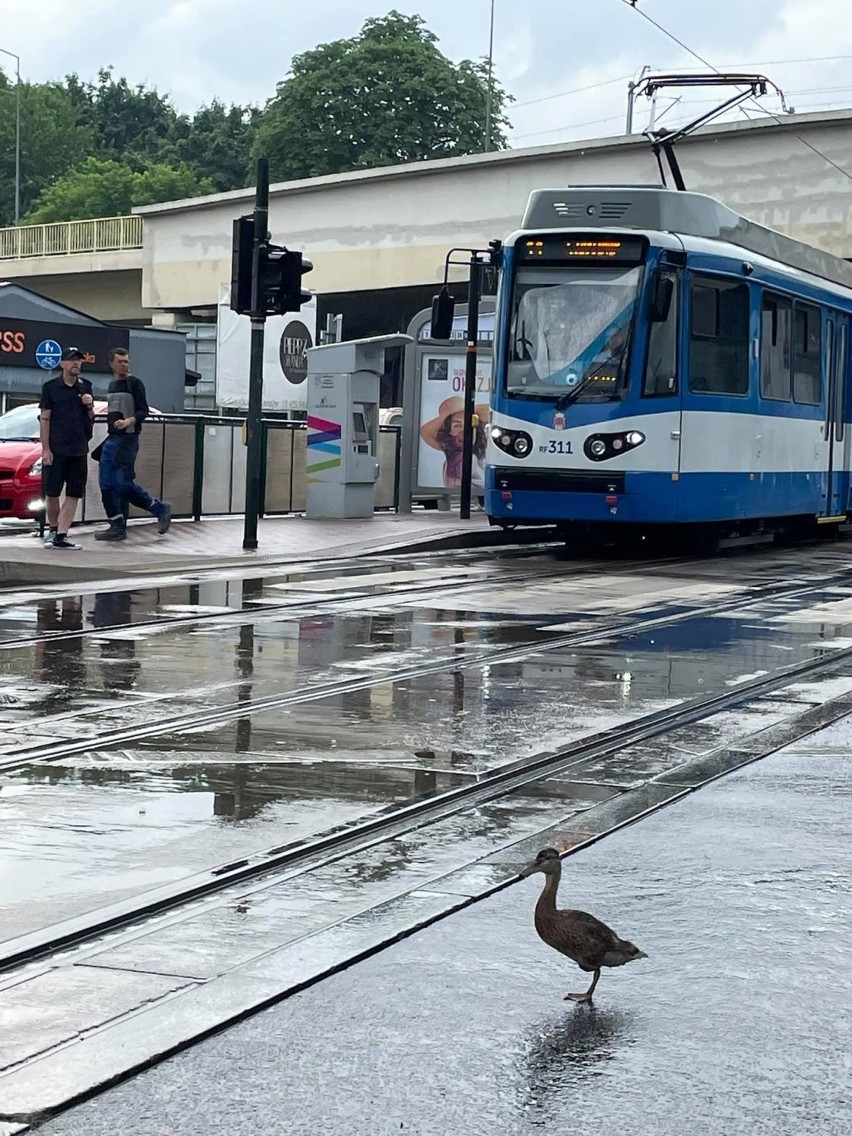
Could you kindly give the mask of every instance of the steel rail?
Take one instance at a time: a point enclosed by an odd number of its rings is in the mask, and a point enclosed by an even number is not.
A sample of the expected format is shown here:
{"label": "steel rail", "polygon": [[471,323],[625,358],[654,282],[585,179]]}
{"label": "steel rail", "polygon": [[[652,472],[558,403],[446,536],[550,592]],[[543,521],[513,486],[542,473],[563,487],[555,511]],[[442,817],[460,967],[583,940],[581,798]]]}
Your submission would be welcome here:
{"label": "steel rail", "polygon": [[[243,718],[258,713],[352,693],[386,683],[408,681],[438,674],[520,662],[534,655],[589,645],[611,638],[674,625],[696,618],[754,606],[771,599],[796,597],[831,587],[833,583],[848,582],[852,567],[808,583],[772,581],[714,603],[674,611],[656,612],[631,620],[615,620],[542,642],[531,641],[518,645],[475,654],[467,658],[445,657],[428,662],[350,679],[298,688],[284,693],[229,703],[221,707],[129,726],[78,739],[22,746],[0,759],[0,772],[11,772],[36,763],[54,761],[98,749],[130,744],[167,733],[183,733]],[[75,714],[75,719],[103,714],[103,707]],[[46,730],[54,719],[47,718]],[[30,724],[37,729],[38,721]]]}
{"label": "steel rail", "polygon": [[522,789],[591,758],[602,757],[654,739],[784,687],[798,679],[835,670],[852,656],[852,647],[832,649],[822,656],[796,663],[728,689],[652,713],[554,749],[521,758],[481,775],[475,782],[459,786],[344,824],[304,841],[279,846],[216,867],[119,904],[0,944],[0,972],[19,967],[174,909],[233,886],[254,882],[256,891],[297,874],[364,851],[397,835],[430,825]]}

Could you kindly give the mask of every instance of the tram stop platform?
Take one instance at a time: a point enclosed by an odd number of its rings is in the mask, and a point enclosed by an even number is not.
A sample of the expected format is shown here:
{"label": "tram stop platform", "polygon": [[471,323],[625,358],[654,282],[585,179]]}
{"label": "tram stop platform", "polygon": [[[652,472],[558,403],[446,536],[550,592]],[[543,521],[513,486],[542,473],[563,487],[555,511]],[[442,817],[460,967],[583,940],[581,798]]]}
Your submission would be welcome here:
{"label": "tram stop platform", "polygon": [[257,551],[243,551],[243,518],[237,517],[174,521],[167,535],[158,535],[156,523],[150,520],[130,521],[127,541],[114,544],[95,541],[95,534],[105,528],[103,524],[75,527],[69,536],[82,550],[60,550],[46,547],[34,532],[0,534],[0,586],[30,585],[169,575],[176,573],[238,569],[321,560],[332,560],[368,555],[434,551],[529,543],[547,534],[552,540],[552,530],[529,530],[522,533],[506,533],[490,526],[484,513],[474,513],[469,520],[460,520],[457,514],[437,511],[419,511],[410,514],[376,513],[371,518],[316,520],[296,514],[259,520]]}

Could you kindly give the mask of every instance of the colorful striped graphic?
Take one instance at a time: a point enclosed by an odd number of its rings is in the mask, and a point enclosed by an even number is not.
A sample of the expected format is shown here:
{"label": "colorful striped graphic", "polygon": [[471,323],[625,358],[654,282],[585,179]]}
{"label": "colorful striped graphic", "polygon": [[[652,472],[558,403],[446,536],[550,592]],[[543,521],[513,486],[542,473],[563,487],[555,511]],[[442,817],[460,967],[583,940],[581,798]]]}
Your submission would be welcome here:
{"label": "colorful striped graphic", "polygon": [[[307,422],[308,432],[307,436],[308,458],[306,469],[308,477],[326,470],[339,467],[342,463],[341,452],[341,436],[342,428],[339,423],[308,415]],[[325,454],[337,455],[331,458],[324,458]],[[316,457],[321,460],[310,460]]]}

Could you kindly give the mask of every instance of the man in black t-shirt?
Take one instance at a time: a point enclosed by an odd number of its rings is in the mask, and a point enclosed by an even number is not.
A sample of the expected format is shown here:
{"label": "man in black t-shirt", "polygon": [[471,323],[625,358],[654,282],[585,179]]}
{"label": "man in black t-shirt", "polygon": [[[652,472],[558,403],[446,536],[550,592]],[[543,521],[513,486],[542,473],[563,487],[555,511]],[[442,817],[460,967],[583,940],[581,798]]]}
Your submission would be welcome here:
{"label": "man in black t-shirt", "polygon": [[[84,495],[87,477],[88,446],[92,436],[94,415],[91,383],[80,375],[85,354],[76,347],[68,347],[62,352],[58,375],[43,385],[40,403],[40,439],[42,447],[43,482],[46,501],[47,522],[50,532],[46,545],[53,548],[78,549],[82,547],[68,540],[68,532],[75,515],[80,498]],[[64,488],[65,500],[59,501]]]}

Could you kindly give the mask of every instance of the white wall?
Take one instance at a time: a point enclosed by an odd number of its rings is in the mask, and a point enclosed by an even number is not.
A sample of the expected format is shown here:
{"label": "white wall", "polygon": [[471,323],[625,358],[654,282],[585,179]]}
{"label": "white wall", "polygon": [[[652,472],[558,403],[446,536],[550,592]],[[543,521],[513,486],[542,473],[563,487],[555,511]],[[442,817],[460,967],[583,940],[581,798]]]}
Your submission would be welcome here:
{"label": "white wall", "polygon": [[[456,159],[287,184],[271,189],[270,226],[275,241],[306,251],[316,267],[305,283],[319,294],[433,283],[441,278],[445,254],[452,245],[479,245],[517,229],[529,193],[536,188],[577,184],[655,183],[658,171],[647,141],[636,136]],[[849,111],[797,116],[781,125],[767,119],[706,129],[677,147],[689,189],[710,193],[747,217],[841,256],[852,256],[852,181],[811,151],[799,135],[852,174],[852,115]],[[253,192],[239,194],[225,194],[196,203],[146,207],[141,305],[146,309],[216,305],[221,285],[230,280],[231,221],[252,208]]]}

